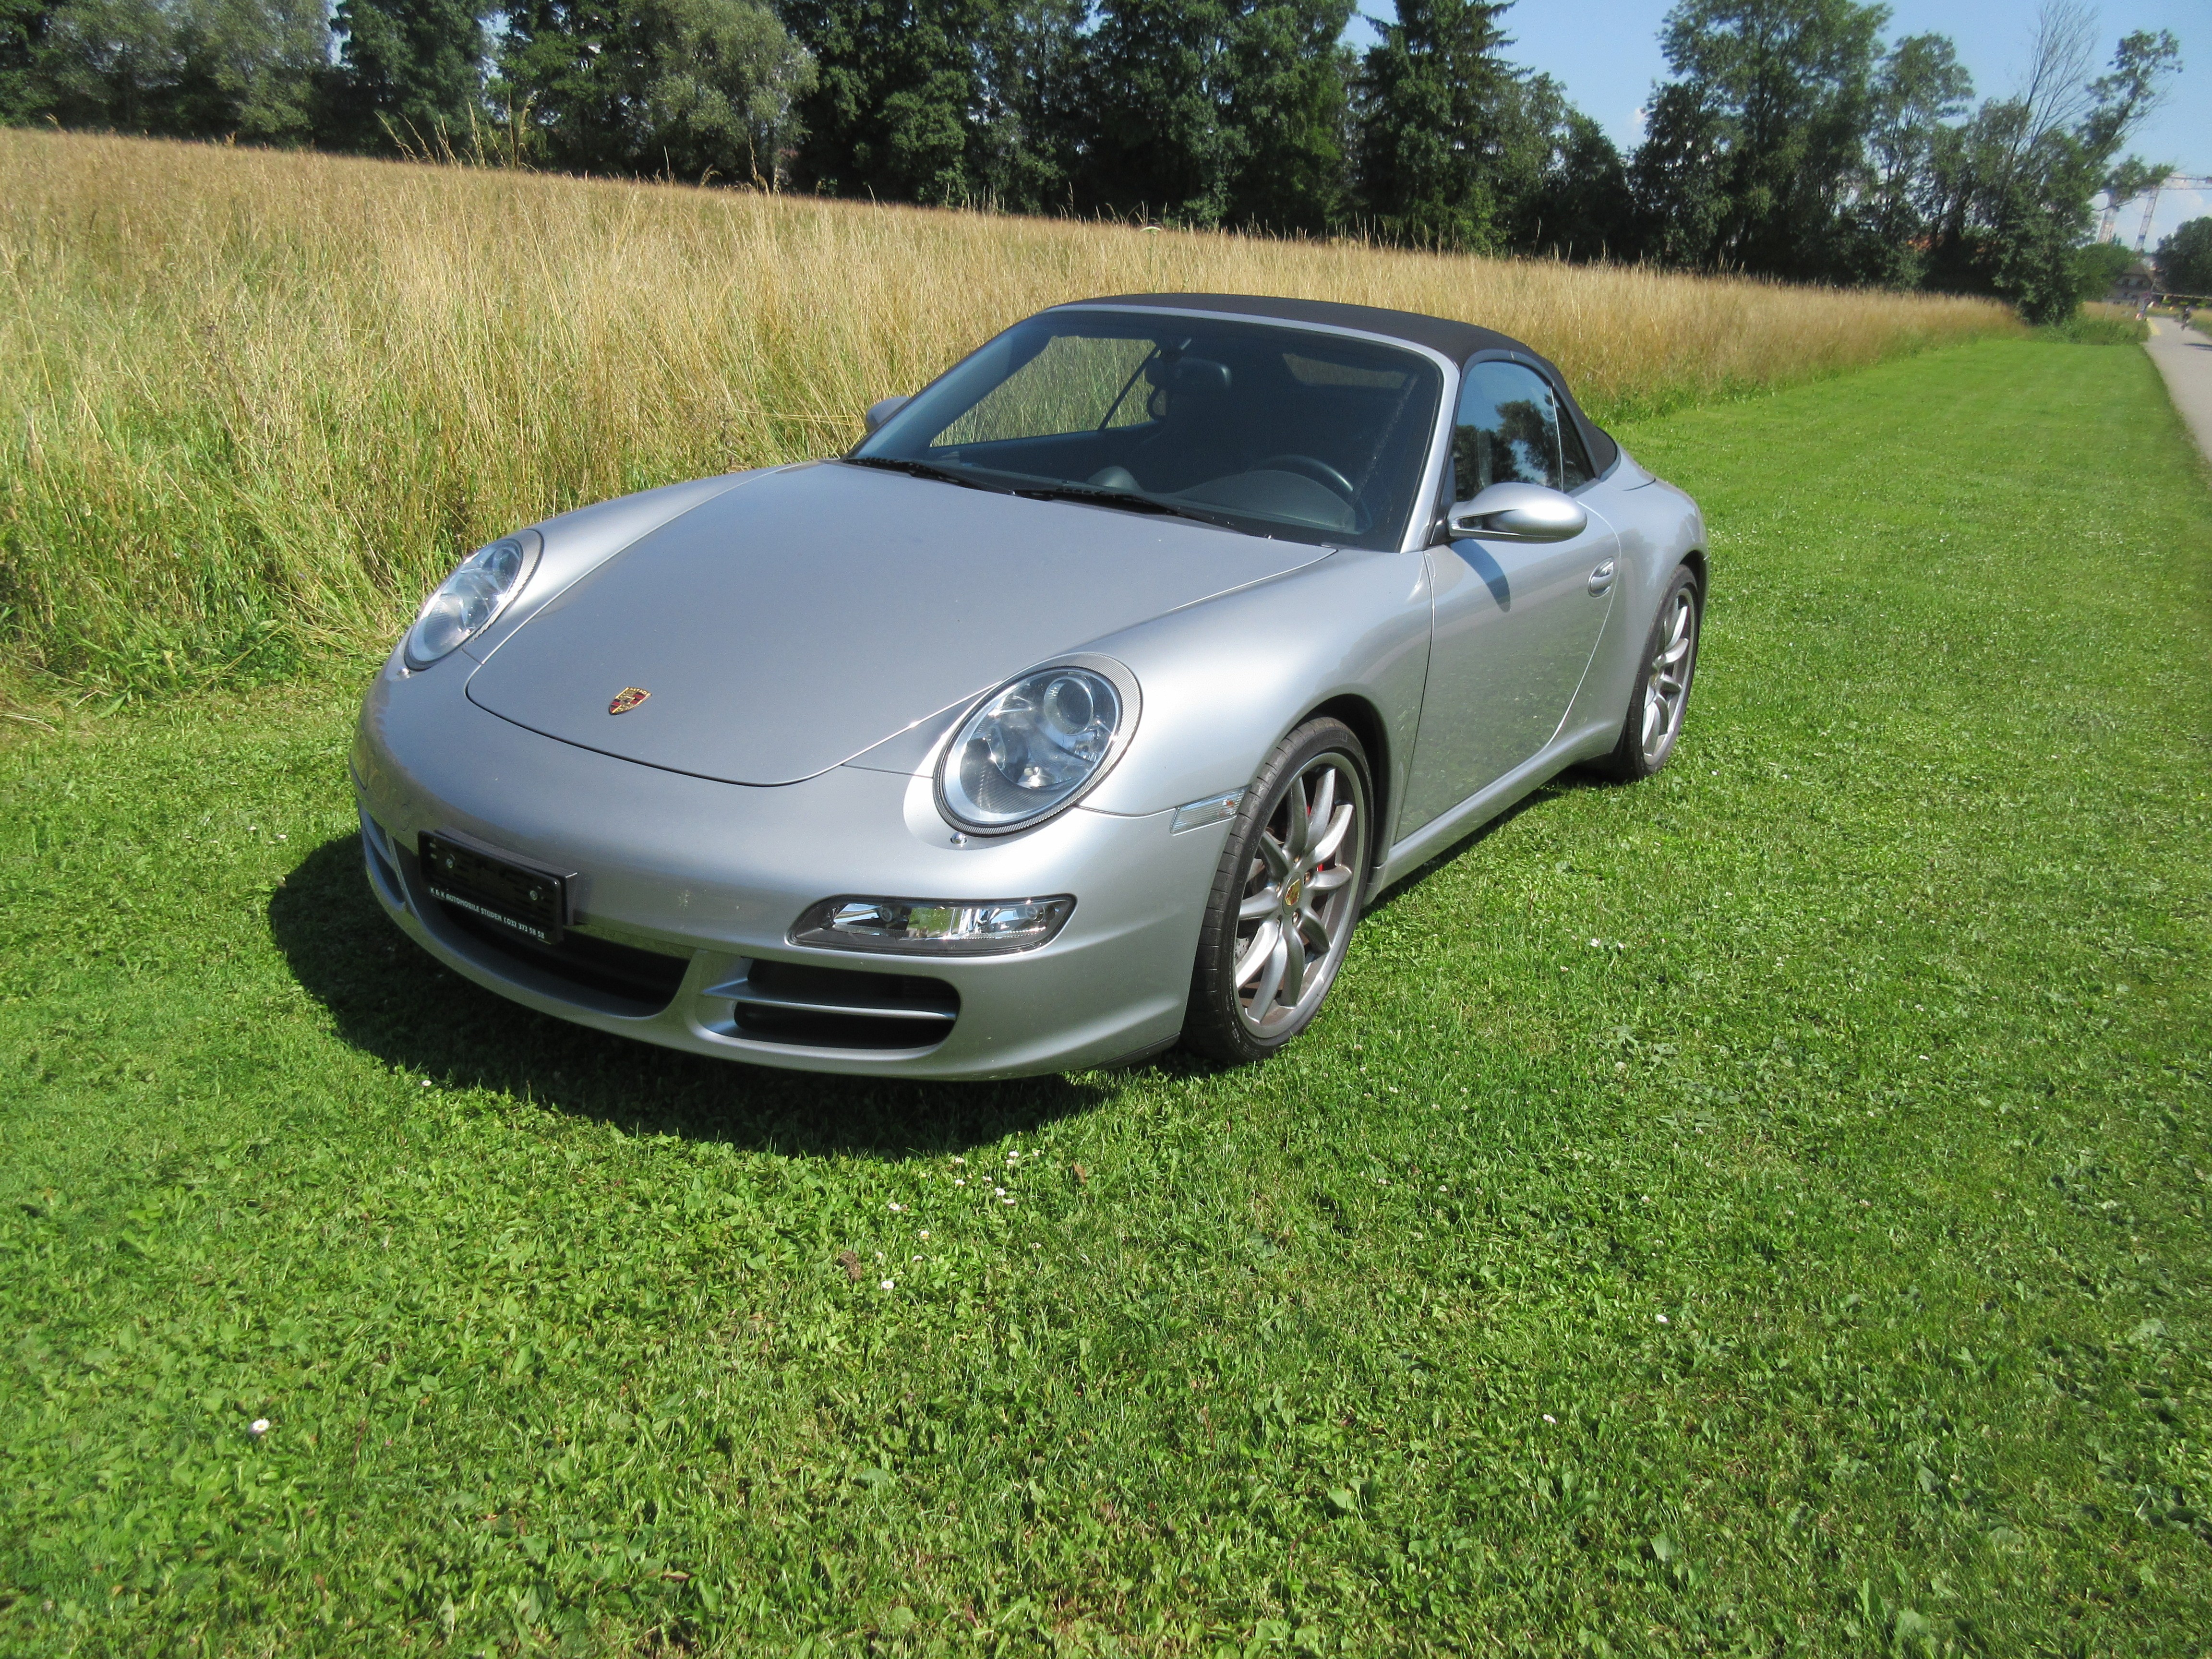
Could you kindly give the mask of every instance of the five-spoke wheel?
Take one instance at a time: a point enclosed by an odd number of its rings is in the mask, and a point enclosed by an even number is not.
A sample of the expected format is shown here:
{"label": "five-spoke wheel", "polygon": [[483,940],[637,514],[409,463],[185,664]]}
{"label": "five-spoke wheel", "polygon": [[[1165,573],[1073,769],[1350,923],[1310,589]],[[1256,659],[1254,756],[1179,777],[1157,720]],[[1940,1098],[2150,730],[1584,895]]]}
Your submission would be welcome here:
{"label": "five-spoke wheel", "polygon": [[1371,834],[1367,761],[1355,735],[1338,721],[1321,719],[1302,726],[1279,744],[1255,781],[1232,827],[1203,926],[1184,1039],[1192,1046],[1225,1060],[1256,1060],[1282,1046],[1312,1021],[1340,966],[1359,913]]}
{"label": "five-spoke wheel", "polygon": [[1694,590],[1685,584],[1670,595],[1668,611],[1662,617],[1658,647],[1650,658],[1644,685],[1639,744],[1648,769],[1655,771],[1663,763],[1679,733],[1686,708],[1697,636],[1698,621]]}
{"label": "five-spoke wheel", "polygon": [[1681,731],[1696,666],[1701,617],[1701,594],[1695,570],[1686,565],[1676,570],[1662,599],[1639,668],[1623,730],[1614,750],[1598,766],[1609,775],[1632,782],[1654,775],[1668,763]]}

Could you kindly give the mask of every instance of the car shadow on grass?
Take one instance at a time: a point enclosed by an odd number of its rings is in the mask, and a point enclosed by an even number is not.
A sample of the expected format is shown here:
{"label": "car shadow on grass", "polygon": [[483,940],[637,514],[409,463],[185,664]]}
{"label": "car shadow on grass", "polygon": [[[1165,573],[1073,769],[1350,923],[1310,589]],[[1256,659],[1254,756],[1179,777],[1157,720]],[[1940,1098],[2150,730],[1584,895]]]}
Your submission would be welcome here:
{"label": "car shadow on grass", "polygon": [[385,916],[368,888],[357,837],[337,837],[313,851],[276,890],[267,908],[271,935],[301,986],[331,1013],[342,1040],[393,1066],[454,1088],[484,1088],[640,1133],[662,1133],[793,1155],[930,1156],[997,1140],[1099,1104],[1116,1092],[1112,1084],[1048,1076],[1000,1082],[948,1084],[787,1072],[685,1054],[575,1026],[507,1001],[441,965]]}
{"label": "car shadow on grass", "polygon": [[1579,767],[1571,767],[1518,799],[1370,897],[1362,916],[1373,916],[1396,905],[1446,866],[1459,860],[1527,811],[1564,797],[1588,790],[1619,787],[1610,780]]}

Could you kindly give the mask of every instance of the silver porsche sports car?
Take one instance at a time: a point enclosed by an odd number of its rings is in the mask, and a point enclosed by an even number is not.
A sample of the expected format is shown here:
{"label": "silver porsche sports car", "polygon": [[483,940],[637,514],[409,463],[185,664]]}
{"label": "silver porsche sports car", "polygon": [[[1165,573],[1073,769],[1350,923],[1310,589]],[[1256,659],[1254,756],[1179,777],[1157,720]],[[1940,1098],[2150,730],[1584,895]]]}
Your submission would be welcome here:
{"label": "silver porsche sports car", "polygon": [[1340,304],[1186,294],[1126,296],[1056,306],[994,337],[922,391],[867,410],[868,436],[844,457],[684,483],[561,515],[477,551],[431,596],[368,694],[351,757],[370,884],[398,925],[441,963],[513,1001],[579,1024],[711,1055],[820,1071],[979,1079],[1109,1065],[1181,1042],[1228,1060],[1263,1058],[1315,1019],[1368,898],[1571,763],[1641,779],[1668,761],[1692,686],[1708,570],[1699,511],[1588,421],[1553,365],[1510,337],[1462,323]]}

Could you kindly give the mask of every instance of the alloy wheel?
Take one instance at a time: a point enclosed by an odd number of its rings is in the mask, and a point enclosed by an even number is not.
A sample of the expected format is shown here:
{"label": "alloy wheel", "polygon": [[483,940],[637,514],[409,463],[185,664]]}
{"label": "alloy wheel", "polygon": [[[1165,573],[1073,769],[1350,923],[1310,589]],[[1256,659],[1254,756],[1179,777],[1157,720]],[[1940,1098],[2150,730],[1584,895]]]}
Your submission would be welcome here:
{"label": "alloy wheel", "polygon": [[1324,995],[1344,956],[1359,905],[1358,864],[1364,848],[1365,787],[1347,757],[1331,751],[1314,758],[1291,781],[1257,838],[1238,909],[1234,974],[1240,1019],[1252,1036],[1267,1040],[1304,1022]]}
{"label": "alloy wheel", "polygon": [[1694,590],[1686,585],[1676,591],[1646,672],[1640,737],[1640,745],[1647,770],[1656,770],[1662,763],[1680,731],[1695,659],[1698,621]]}

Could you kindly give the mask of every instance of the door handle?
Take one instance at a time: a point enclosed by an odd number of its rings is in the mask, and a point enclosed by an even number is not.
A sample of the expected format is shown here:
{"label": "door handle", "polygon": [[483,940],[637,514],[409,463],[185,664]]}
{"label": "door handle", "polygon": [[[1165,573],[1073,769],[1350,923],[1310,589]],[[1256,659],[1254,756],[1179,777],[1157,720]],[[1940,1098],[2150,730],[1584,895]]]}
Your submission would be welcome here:
{"label": "door handle", "polygon": [[1597,566],[1591,573],[1588,584],[1589,592],[1594,595],[1601,594],[1610,587],[1616,575],[1616,561],[1608,559]]}

